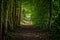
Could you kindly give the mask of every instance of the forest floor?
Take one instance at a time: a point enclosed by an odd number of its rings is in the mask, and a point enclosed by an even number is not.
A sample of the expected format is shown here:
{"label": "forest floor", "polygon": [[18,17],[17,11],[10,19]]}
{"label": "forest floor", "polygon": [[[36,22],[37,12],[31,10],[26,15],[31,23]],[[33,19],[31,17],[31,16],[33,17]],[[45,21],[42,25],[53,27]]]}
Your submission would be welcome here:
{"label": "forest floor", "polygon": [[[20,27],[22,28],[19,27],[17,28],[16,29],[12,36],[12,39],[9,40],[49,40],[48,35],[48,34],[47,30],[40,30],[36,28],[32,27]],[[7,39],[6,38],[6,40],[7,40]]]}
{"label": "forest floor", "polygon": [[0,40],[2,40],[2,36],[1,31],[0,29]]}

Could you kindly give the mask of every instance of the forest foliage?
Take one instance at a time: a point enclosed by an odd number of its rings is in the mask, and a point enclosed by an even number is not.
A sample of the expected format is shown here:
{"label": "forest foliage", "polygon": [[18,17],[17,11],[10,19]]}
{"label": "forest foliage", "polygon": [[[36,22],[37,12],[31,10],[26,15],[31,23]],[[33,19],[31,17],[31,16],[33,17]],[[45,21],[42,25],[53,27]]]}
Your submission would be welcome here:
{"label": "forest foliage", "polygon": [[[60,34],[59,33],[60,33],[60,0],[2,0],[1,9],[3,10],[1,11],[1,21],[2,21],[2,28],[4,27],[5,28],[4,30],[7,31],[7,29],[14,29],[14,27],[16,27],[16,26],[20,25],[21,22],[24,24],[26,20],[26,18],[29,18],[30,19],[30,22],[32,25],[38,26],[39,28],[43,28],[43,29],[50,29],[49,31],[50,37],[52,37],[52,40],[60,40],[60,37],[59,36]],[[51,30],[49,24],[51,24]],[[51,1],[52,4],[50,4],[50,1]],[[52,5],[52,9],[50,8],[51,6]],[[22,15],[24,16],[22,17]],[[50,16],[52,16],[50,17]],[[21,20],[21,19],[23,19]],[[50,10],[51,9],[51,10]],[[28,15],[29,15],[29,16]],[[49,19],[50,18],[50,19]]]}

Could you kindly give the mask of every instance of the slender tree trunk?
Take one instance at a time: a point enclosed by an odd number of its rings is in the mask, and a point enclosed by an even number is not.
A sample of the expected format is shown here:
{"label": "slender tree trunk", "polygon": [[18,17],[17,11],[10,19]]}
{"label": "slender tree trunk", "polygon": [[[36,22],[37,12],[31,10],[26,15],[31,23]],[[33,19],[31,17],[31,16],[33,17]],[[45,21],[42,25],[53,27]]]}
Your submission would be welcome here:
{"label": "slender tree trunk", "polygon": [[2,13],[2,0],[0,0],[0,14],[1,12],[0,19],[0,40],[2,40],[2,15],[1,17]]}
{"label": "slender tree trunk", "polygon": [[50,14],[48,24],[48,29],[51,29],[51,25],[52,15],[53,11],[52,13],[53,9],[53,7],[52,0],[50,0]]}
{"label": "slender tree trunk", "polygon": [[5,29],[7,33],[8,21],[8,10],[6,10],[6,13],[5,18],[6,16],[5,22],[5,26],[6,28]]}
{"label": "slender tree trunk", "polygon": [[1,22],[2,34],[2,40],[5,40],[5,32],[4,21],[4,16],[3,13],[4,15],[4,10],[2,9],[4,9],[3,5],[4,6],[3,2],[4,4],[4,0],[2,0],[2,4],[1,9],[2,7],[1,16]]}
{"label": "slender tree trunk", "polygon": [[[0,0],[0,12],[2,15],[2,0]],[[0,32],[1,30],[1,20],[2,18],[0,14],[0,16]]]}
{"label": "slender tree trunk", "polygon": [[4,18],[4,28],[6,32],[7,26],[7,13],[8,15],[7,10],[7,2],[3,0],[3,6]]}
{"label": "slender tree trunk", "polygon": [[16,21],[16,25],[18,25],[18,12],[19,14],[18,5],[18,1],[16,0],[16,5],[15,3],[16,7],[16,17],[15,15],[16,19],[15,18]]}
{"label": "slender tree trunk", "polygon": [[[2,17],[3,23],[2,24],[2,28],[3,40],[5,40],[5,34],[7,30],[7,15],[6,17],[7,13],[5,12],[7,12],[6,8],[7,10],[7,2],[4,0],[2,0],[2,15],[3,19]],[[3,16],[3,14],[4,14],[4,15]]]}
{"label": "slender tree trunk", "polygon": [[13,0],[9,0],[9,23],[10,27],[8,28],[13,29],[13,21],[12,18],[13,20],[12,15],[13,4]]}
{"label": "slender tree trunk", "polygon": [[17,19],[18,24],[16,25],[20,25],[21,13],[21,3],[18,2],[18,9],[19,7],[17,14],[17,15],[18,21]]}
{"label": "slender tree trunk", "polygon": [[14,2],[14,15],[15,13],[14,20],[15,24],[14,24],[16,27],[16,0]]}
{"label": "slender tree trunk", "polygon": [[21,15],[21,1],[19,5],[19,9],[18,20],[18,25],[20,25]]}
{"label": "slender tree trunk", "polygon": [[12,14],[13,20],[13,26],[16,26],[16,0],[14,0],[13,3],[13,10]]}

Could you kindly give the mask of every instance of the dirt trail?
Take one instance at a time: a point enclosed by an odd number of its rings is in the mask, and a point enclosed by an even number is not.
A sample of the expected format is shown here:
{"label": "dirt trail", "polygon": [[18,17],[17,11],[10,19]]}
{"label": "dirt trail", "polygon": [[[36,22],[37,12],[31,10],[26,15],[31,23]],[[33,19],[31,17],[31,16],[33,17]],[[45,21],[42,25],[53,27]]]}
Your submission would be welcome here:
{"label": "dirt trail", "polygon": [[13,35],[12,40],[48,40],[48,34],[47,30],[39,30],[35,28],[30,28],[32,27],[28,28],[30,27],[26,28],[28,27],[25,27],[21,28],[19,30],[15,31],[15,33]]}

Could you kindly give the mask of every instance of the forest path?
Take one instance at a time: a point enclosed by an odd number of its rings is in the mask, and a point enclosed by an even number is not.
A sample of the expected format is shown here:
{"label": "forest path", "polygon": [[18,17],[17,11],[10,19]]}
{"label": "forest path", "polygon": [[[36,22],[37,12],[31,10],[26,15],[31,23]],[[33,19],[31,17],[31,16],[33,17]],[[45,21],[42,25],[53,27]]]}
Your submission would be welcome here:
{"label": "forest path", "polygon": [[32,27],[22,27],[20,28],[21,29],[17,28],[18,30],[15,31],[13,35],[12,40],[48,40],[48,34],[47,30],[40,30],[36,28]]}

